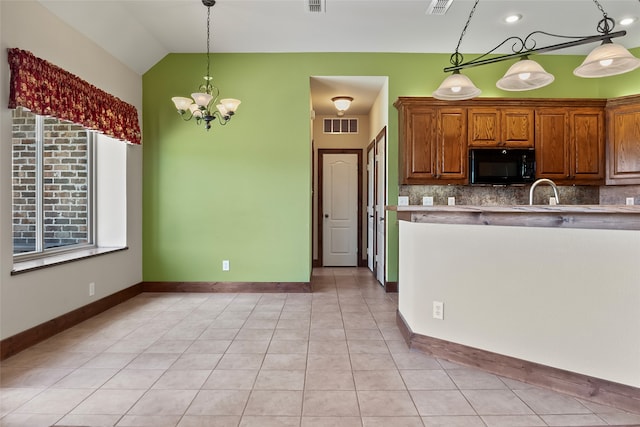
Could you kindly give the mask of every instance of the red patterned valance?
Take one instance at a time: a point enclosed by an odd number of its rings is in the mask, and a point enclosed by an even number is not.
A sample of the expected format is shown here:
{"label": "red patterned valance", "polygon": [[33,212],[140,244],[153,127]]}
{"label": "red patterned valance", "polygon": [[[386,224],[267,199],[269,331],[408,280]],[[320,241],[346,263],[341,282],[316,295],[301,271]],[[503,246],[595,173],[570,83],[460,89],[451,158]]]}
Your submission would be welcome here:
{"label": "red patterned valance", "polygon": [[135,144],[142,143],[137,111],[135,107],[103,91],[74,75],[42,59],[36,57],[30,52],[11,47],[8,51],[8,60],[11,72],[9,108],[24,107],[37,114],[53,116],[59,119],[67,120],[104,133],[115,138]]}

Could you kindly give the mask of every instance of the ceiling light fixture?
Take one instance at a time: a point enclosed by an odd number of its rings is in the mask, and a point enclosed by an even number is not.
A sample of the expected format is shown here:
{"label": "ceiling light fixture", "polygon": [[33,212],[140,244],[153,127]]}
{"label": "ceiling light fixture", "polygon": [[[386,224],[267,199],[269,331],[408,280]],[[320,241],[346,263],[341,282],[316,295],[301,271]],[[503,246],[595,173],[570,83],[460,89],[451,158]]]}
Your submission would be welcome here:
{"label": "ceiling light fixture", "polygon": [[[461,100],[470,99],[480,95],[481,90],[474,85],[470,78],[460,73],[460,69],[456,68],[451,76],[447,77],[432,95],[434,98],[442,100]],[[459,53],[459,48],[469,25],[476,8],[479,0],[476,0],[472,8],[465,25],[462,31],[454,53],[450,56],[450,62],[456,67],[462,63],[463,59],[463,55]]]}
{"label": "ceiling light fixture", "polygon": [[211,128],[211,122],[217,118],[221,125],[225,125],[235,113],[241,101],[230,98],[222,99],[216,104],[219,94],[219,89],[213,85],[210,70],[210,19],[211,7],[215,5],[216,0],[202,0],[203,5],[207,7],[207,69],[204,77],[205,83],[200,86],[198,92],[190,94],[192,98],[180,97],[175,97],[171,98],[178,112],[185,121],[195,118],[198,125],[203,121],[205,122],[205,127],[207,131]]}
{"label": "ceiling light fixture", "polygon": [[348,110],[354,98],[347,96],[338,96],[336,97],[330,98],[337,110],[337,115],[339,116],[343,116],[345,111]]}
{"label": "ceiling light fixture", "polygon": [[[600,46],[596,47],[586,58],[581,66],[577,67],[574,71],[574,75],[587,78],[611,76],[628,72],[640,68],[640,59],[635,57],[621,45],[613,43],[611,39],[627,35],[625,30],[613,32],[615,24],[613,19],[609,18],[598,0],[593,0],[604,17],[597,23],[597,35],[582,37],[566,36],[548,33],[543,31],[535,31],[523,38],[515,36],[507,38],[490,51],[468,62],[463,62],[463,56],[458,51],[460,44],[479,1],[476,0],[468,18],[455,51],[450,57],[451,67],[444,68],[444,72],[454,72],[454,75],[447,78],[433,96],[439,99],[470,99],[480,94],[480,89],[476,88],[469,79],[469,85],[461,88],[458,93],[466,89],[468,96],[453,98],[446,96],[459,86],[448,86],[444,84],[463,69],[513,59],[523,59],[512,66],[502,79],[496,84],[498,88],[510,91],[518,91],[536,89],[550,84],[554,78],[535,62],[528,59],[528,55],[543,53],[596,42],[603,42]],[[537,34],[554,38],[571,39],[562,43],[539,47],[534,38]],[[506,44],[511,44],[512,54],[490,57],[496,50]]]}
{"label": "ceiling light fixture", "polygon": [[623,26],[628,26],[634,23],[637,19],[638,18],[632,17],[626,17],[628,18],[624,18],[619,21],[619,24]]}
{"label": "ceiling light fixture", "polygon": [[514,23],[522,19],[522,15],[518,14],[512,14],[514,15],[510,15],[505,18],[505,22],[510,24],[513,23]]}

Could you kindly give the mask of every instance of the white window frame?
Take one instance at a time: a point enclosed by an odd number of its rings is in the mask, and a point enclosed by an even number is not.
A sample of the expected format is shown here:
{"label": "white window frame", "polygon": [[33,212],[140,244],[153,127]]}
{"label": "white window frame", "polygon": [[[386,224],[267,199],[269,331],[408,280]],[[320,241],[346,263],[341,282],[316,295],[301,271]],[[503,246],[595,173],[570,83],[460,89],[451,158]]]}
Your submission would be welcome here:
{"label": "white window frame", "polygon": [[35,129],[36,153],[36,239],[34,251],[15,254],[13,256],[14,263],[34,260],[62,254],[83,251],[96,248],[97,212],[96,207],[97,193],[96,176],[97,170],[96,151],[96,142],[97,138],[96,131],[85,128],[87,135],[87,242],[83,243],[51,248],[45,248],[44,235],[44,176],[43,172],[44,166],[44,148],[45,144],[44,131],[44,124],[45,116],[34,114],[36,122]]}

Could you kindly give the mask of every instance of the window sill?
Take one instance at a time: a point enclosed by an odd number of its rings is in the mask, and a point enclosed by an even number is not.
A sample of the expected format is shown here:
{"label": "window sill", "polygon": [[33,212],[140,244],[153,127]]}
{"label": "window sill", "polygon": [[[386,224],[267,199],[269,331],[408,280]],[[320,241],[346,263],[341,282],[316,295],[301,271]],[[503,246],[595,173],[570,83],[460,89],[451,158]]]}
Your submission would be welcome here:
{"label": "window sill", "polygon": [[64,253],[36,259],[25,261],[15,262],[13,265],[13,270],[11,271],[11,275],[15,275],[35,270],[46,268],[79,260],[98,256],[129,249],[126,246],[124,247],[100,247]]}

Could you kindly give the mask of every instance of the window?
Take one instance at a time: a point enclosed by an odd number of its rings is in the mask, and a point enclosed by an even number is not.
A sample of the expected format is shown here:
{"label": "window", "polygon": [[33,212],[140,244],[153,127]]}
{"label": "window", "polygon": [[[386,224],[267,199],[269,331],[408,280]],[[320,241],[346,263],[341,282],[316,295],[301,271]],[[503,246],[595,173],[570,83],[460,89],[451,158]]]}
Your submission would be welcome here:
{"label": "window", "polygon": [[16,108],[13,112],[12,150],[13,156],[12,178],[13,231],[13,253],[16,260],[34,258],[65,251],[93,246],[95,242],[93,213],[95,193],[93,183],[94,164],[93,160],[95,133],[80,125],[50,117],[40,116],[21,108]]}

